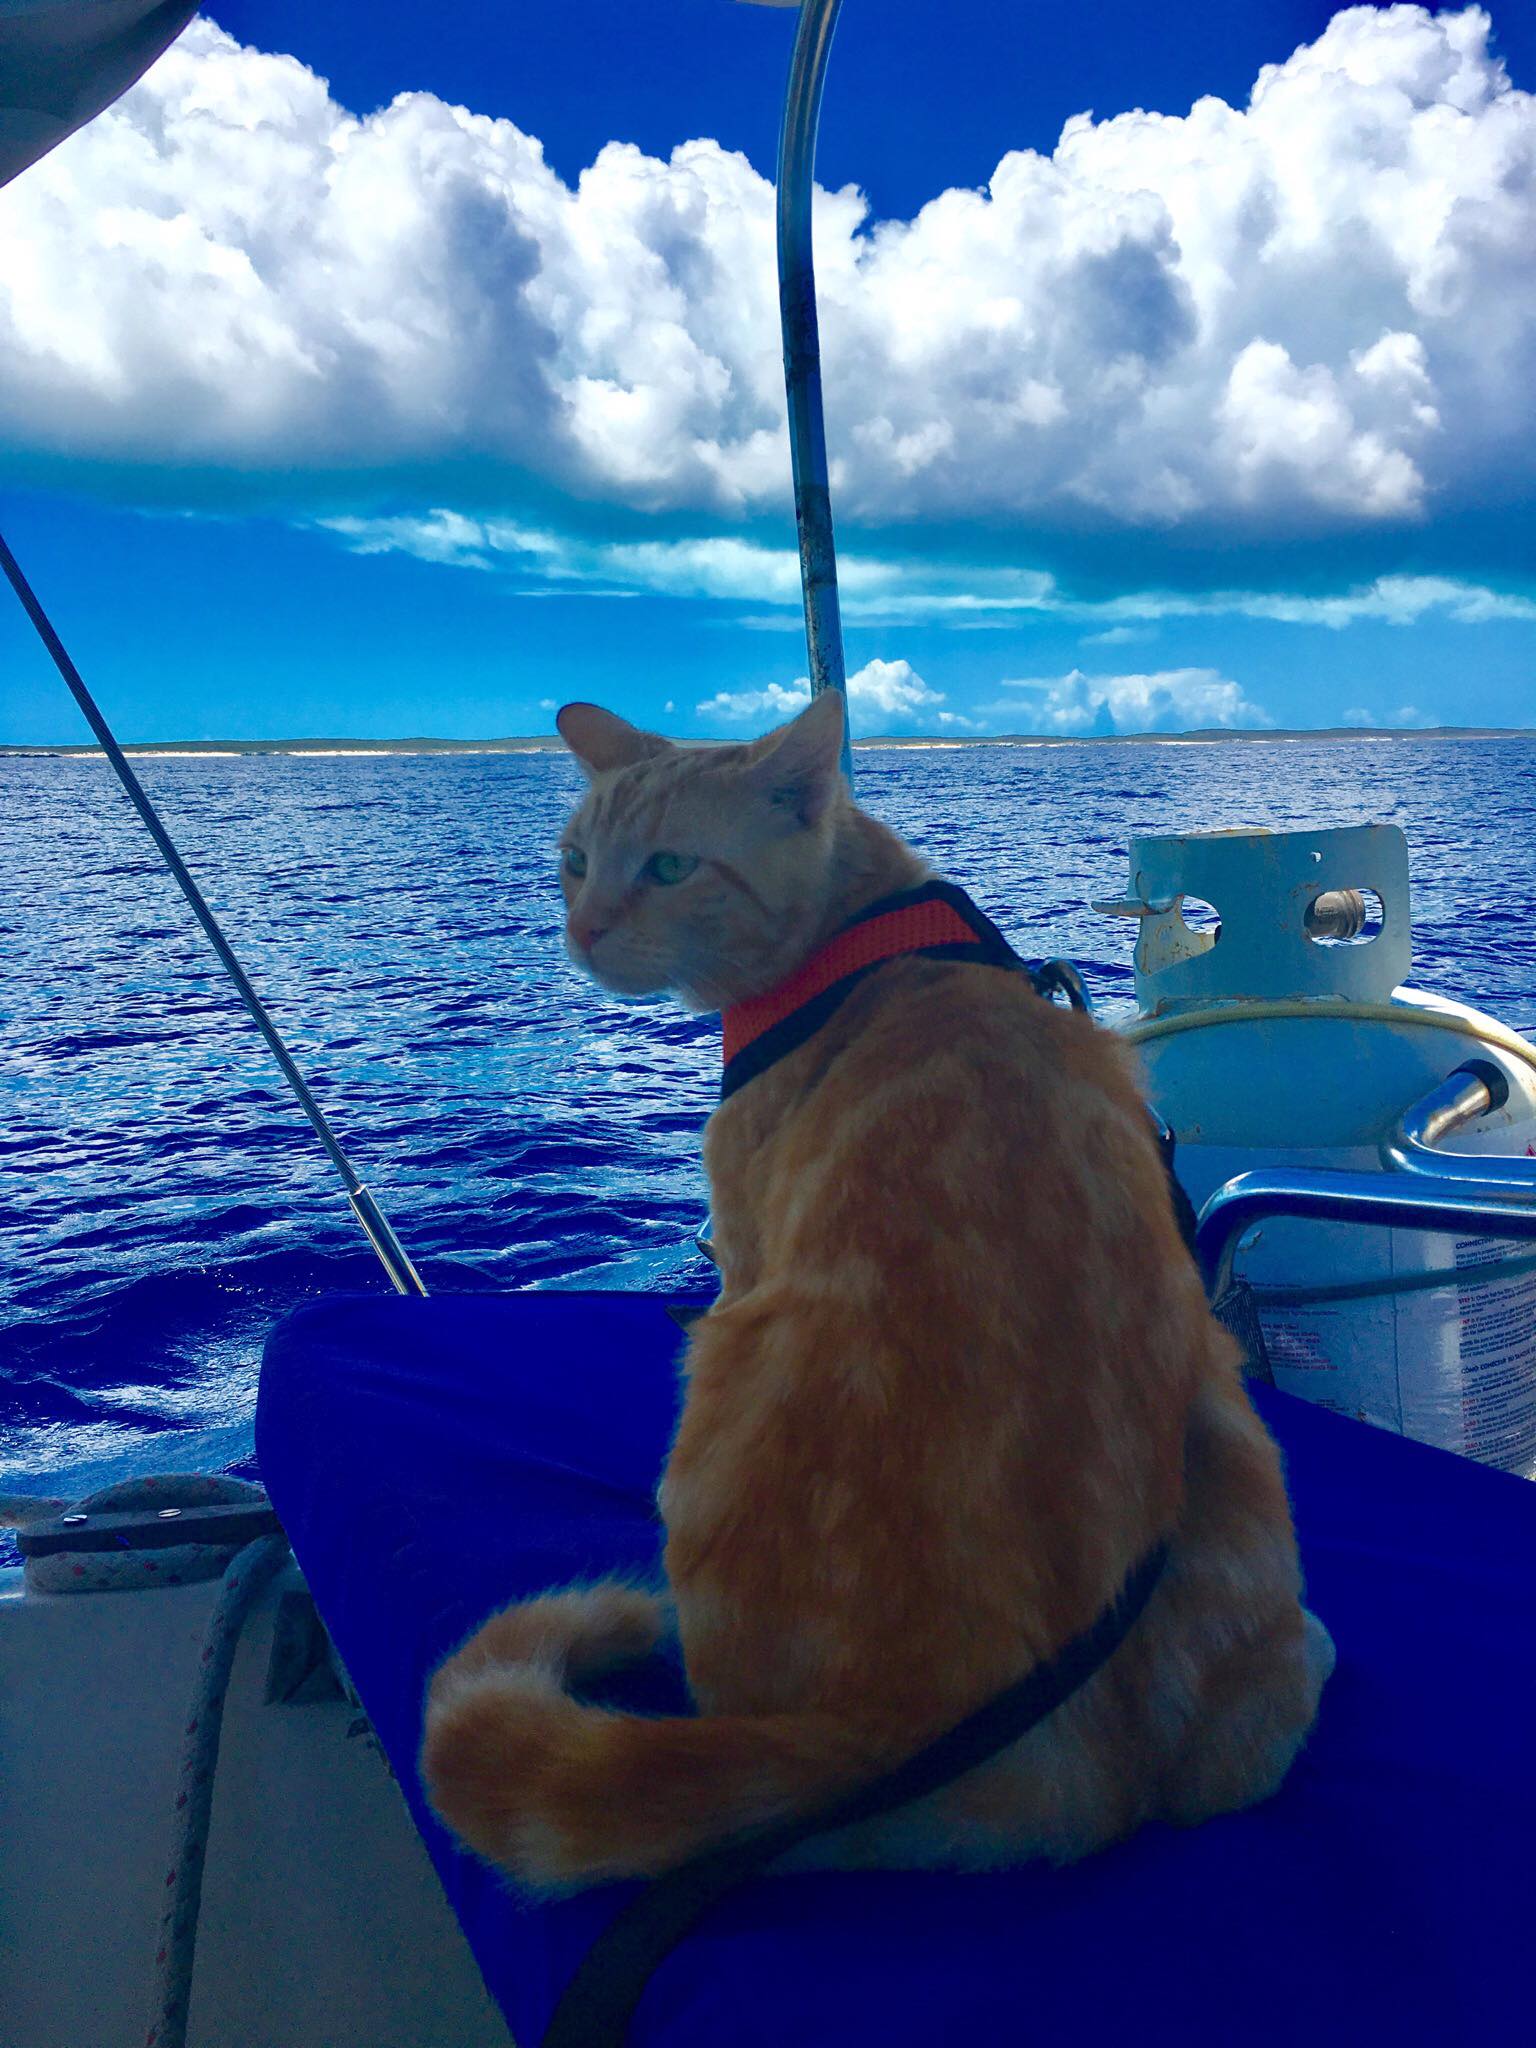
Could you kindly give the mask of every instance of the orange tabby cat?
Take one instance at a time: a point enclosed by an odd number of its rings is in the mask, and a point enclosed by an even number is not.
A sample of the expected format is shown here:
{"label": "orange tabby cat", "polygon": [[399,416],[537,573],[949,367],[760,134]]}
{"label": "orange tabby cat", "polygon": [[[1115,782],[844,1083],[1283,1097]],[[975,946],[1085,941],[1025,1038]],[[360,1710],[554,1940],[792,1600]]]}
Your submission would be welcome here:
{"label": "orange tabby cat", "polygon": [[[1326,1633],[1301,1607],[1297,1556],[1277,1453],[1242,1389],[1234,1344],[1212,1319],[1174,1222],[1162,1167],[1127,1055],[1112,1037],[992,966],[905,956],[870,971],[813,1036],[721,1103],[704,1138],[722,1294],[689,1335],[686,1402],[662,1489],[667,1595],[618,1584],[554,1592],[496,1615],[439,1671],[430,1691],[422,1769],[437,1811],[479,1853],[536,1884],[565,1885],[661,1871],[722,1838],[809,1808],[907,1755],[1087,1628],[1156,1539],[1171,1535],[1171,1560],[1146,1612],[1106,1667],[1030,1736],[937,1794],[797,1851],[799,1864],[979,1867],[1081,1855],[1155,1816],[1188,1823],[1273,1793],[1310,1725],[1333,1655]],[[606,988],[632,996],[671,988],[696,1010],[725,1008],[774,988],[861,907],[928,878],[922,858],[854,804],[838,769],[842,700],[827,693],[787,726],[752,745],[681,749],[589,704],[564,707],[558,726],[591,782],[561,841],[571,956]],[[566,1688],[653,1648],[674,1615],[698,1718],[643,1718],[579,1703]]]}

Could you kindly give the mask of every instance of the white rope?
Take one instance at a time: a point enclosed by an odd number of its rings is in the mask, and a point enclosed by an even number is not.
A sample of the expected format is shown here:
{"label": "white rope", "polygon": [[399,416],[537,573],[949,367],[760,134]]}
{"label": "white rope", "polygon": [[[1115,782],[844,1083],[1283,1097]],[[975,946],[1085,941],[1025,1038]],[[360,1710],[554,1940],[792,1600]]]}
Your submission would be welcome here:
{"label": "white rope", "polygon": [[50,1519],[68,1510],[71,1504],[65,1499],[22,1494],[0,1493],[0,1529],[26,1527],[37,1521]]}
{"label": "white rope", "polygon": [[199,1674],[185,1725],[172,1848],[163,1887],[165,1895],[156,1960],[156,1983],[144,2048],[184,2048],[191,1993],[204,1868],[225,1701],[240,1633],[254,1600],[289,1558],[286,1538],[265,1536],[239,1550],[228,1567],[200,1656]]}
{"label": "white rope", "polygon": [[[289,1557],[287,1540],[276,1533],[246,1544],[206,1542],[88,1551],[67,1550],[25,1557],[25,1583],[29,1593],[109,1592],[182,1585],[222,1577],[223,1582],[207,1627],[186,1718],[155,1968],[155,1989],[145,2048],[184,2048],[214,1784],[226,1697],[240,1632],[256,1598]],[[75,1503],[29,1495],[0,1494],[0,1526],[25,1527],[57,1516],[140,1513],[170,1518],[189,1508],[266,1503],[261,1487],[223,1476],[166,1474],[139,1477],[107,1487]]]}

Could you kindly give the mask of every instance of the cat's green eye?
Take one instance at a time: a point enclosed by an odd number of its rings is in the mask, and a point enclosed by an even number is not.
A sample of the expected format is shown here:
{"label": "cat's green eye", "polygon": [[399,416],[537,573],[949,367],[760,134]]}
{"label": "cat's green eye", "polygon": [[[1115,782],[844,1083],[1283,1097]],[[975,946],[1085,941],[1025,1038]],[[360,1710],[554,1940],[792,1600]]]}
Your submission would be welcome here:
{"label": "cat's green eye", "polygon": [[647,879],[663,885],[671,885],[681,882],[695,871],[699,863],[697,856],[683,855],[668,851],[659,851],[651,856],[642,869],[642,875]]}
{"label": "cat's green eye", "polygon": [[563,864],[566,872],[577,878],[584,877],[587,871],[587,858],[584,850],[572,844],[563,850]]}

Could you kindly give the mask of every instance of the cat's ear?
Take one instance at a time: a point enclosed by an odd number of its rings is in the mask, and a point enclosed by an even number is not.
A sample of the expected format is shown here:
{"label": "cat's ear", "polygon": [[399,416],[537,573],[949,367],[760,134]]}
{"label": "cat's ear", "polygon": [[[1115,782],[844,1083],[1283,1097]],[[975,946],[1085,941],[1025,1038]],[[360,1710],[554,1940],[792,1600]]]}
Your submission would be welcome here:
{"label": "cat's ear", "polygon": [[749,770],[749,780],[774,806],[794,815],[803,826],[815,825],[834,800],[841,786],[840,764],[845,712],[842,691],[829,689],[821,693],[789,724],[756,743],[755,758]]}
{"label": "cat's ear", "polygon": [[618,716],[590,703],[576,702],[563,706],[556,715],[557,731],[586,773],[591,777],[672,751],[671,743],[658,735],[645,732]]}

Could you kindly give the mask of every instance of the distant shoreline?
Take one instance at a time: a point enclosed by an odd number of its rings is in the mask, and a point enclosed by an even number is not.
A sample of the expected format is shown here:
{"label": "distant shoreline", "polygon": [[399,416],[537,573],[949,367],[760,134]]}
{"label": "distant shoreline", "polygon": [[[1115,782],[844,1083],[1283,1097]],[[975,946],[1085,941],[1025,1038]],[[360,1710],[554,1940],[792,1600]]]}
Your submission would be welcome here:
{"label": "distant shoreline", "polygon": [[[1536,728],[1436,727],[1420,728],[1338,727],[1319,729],[1200,729],[1187,732],[1068,736],[1020,733],[981,736],[919,735],[868,736],[853,741],[855,751],[886,749],[912,750],[1011,747],[1025,748],[1087,746],[1320,743],[1340,744],[1408,740],[1536,740]],[[124,744],[123,753],[140,759],[283,757],[339,758],[504,755],[563,751],[563,743],[554,734],[466,741],[419,737],[374,741],[351,738],[288,739],[264,741],[162,741]],[[105,759],[101,747],[88,744],[0,745],[0,759],[60,758]],[[714,745],[727,741],[702,740],[682,744]]]}

